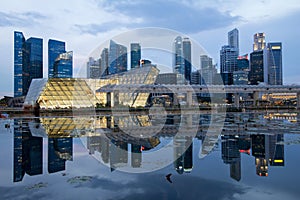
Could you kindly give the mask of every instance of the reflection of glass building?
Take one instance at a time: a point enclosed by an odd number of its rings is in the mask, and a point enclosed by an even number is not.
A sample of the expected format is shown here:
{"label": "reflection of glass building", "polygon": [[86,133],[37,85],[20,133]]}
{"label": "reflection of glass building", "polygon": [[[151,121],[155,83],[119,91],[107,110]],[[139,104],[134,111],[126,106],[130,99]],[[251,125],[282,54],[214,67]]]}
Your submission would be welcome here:
{"label": "reflection of glass building", "polygon": [[14,96],[17,97],[24,96],[27,94],[32,78],[43,78],[43,40],[39,38],[30,38],[26,40],[22,32],[15,31],[14,34]]}
{"label": "reflection of glass building", "polygon": [[187,137],[175,136],[173,140],[174,150],[174,165],[175,169],[179,174],[183,174],[183,172],[184,172],[188,173],[192,171],[193,165],[193,144],[192,137]]}
{"label": "reflection of glass building", "polygon": [[230,164],[230,177],[238,181],[241,179],[241,159],[238,142],[238,138],[235,137],[235,135],[223,135],[222,138],[222,158],[225,164]]}
{"label": "reflection of glass building", "polygon": [[56,78],[72,78],[73,74],[73,52],[71,51],[69,52],[63,53],[58,56],[55,60],[53,70],[53,77]]}
{"label": "reflection of glass building", "polygon": [[43,159],[42,155],[43,149],[43,137],[34,137],[32,136],[27,122],[23,120],[14,120],[14,174],[13,178],[14,182],[22,181],[23,177],[25,173],[31,176],[35,175],[42,174],[43,164]]}
{"label": "reflection of glass building", "polygon": [[48,138],[48,171],[49,173],[53,173],[65,170],[65,164],[66,160],[72,160],[73,152],[73,138]]}
{"label": "reflection of glass building", "polygon": [[60,54],[66,52],[65,49],[65,42],[55,40],[51,39],[49,39],[48,44],[48,78],[53,78],[54,76],[54,65],[55,61]]}

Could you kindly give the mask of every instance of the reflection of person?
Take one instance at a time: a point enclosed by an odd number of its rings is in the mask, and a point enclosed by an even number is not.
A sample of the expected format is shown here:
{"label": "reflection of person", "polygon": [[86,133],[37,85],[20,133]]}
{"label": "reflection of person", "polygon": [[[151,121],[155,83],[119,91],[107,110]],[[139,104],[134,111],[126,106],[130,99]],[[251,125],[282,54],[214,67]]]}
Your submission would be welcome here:
{"label": "reflection of person", "polygon": [[166,174],[166,178],[171,184],[172,182],[171,178],[170,178],[172,174],[171,173],[167,175]]}

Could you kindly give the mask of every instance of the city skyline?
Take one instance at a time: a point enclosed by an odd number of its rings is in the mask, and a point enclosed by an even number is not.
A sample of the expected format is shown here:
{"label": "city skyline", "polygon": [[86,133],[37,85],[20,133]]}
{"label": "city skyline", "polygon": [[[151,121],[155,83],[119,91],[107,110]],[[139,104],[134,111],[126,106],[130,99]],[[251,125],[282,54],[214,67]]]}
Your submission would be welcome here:
{"label": "city skyline", "polygon": [[[12,80],[13,72],[12,65],[13,46],[11,43],[13,35],[13,31],[18,30],[35,37],[39,37],[43,38],[45,42],[51,38],[65,41],[69,44],[69,48],[74,50],[74,74],[76,78],[81,70],[86,70],[85,66],[89,56],[88,53],[93,49],[95,44],[99,44],[112,36],[131,29],[153,26],[164,28],[170,28],[188,35],[200,43],[207,51],[210,57],[214,58],[214,63],[219,63],[218,52],[220,48],[227,40],[226,33],[236,27],[239,29],[240,41],[240,54],[250,53],[252,48],[252,38],[254,33],[259,32],[265,32],[267,35],[267,40],[271,42],[278,41],[282,42],[284,47],[283,54],[283,68],[284,84],[299,83],[300,75],[295,72],[299,63],[295,58],[297,55],[299,29],[294,19],[299,15],[300,5],[298,1],[280,2],[271,2],[267,1],[254,3],[248,1],[235,3],[231,2],[226,3],[220,5],[216,2],[202,2],[190,1],[190,6],[185,2],[179,2],[167,1],[161,4],[162,8],[170,5],[170,12],[174,12],[179,10],[184,13],[194,13],[193,19],[183,15],[182,19],[178,19],[174,16],[170,15],[168,11],[164,13],[159,13],[160,9],[156,7],[155,3],[139,2],[134,2],[130,4],[126,1],[119,4],[118,6],[112,2],[96,2],[92,0],[87,2],[83,1],[73,5],[63,3],[62,7],[68,7],[68,12],[56,9],[55,2],[39,3],[25,0],[23,5],[18,3],[18,10],[15,5],[17,3],[13,1],[3,3],[3,8],[0,14],[4,18],[0,23],[0,30],[5,39],[0,41],[1,55],[2,81],[0,85],[6,86],[0,89],[1,93],[0,96],[7,95],[12,96],[13,86]],[[146,6],[150,8],[143,12],[139,11],[133,18],[130,14],[131,11],[142,6]],[[44,53],[44,77],[46,77],[47,57],[46,53]],[[165,18],[168,23],[160,22],[158,18]],[[258,4],[260,8],[268,8],[266,9],[257,9]],[[36,8],[39,12],[34,11],[32,7]],[[155,63],[159,61],[150,59]],[[282,31],[277,31],[280,26]],[[276,16],[272,15],[276,10]],[[207,16],[206,13],[214,13]],[[44,51],[47,45],[44,43]],[[157,13],[157,16],[151,13]],[[77,20],[79,15],[81,19]],[[64,15],[64,19],[60,18]]]}

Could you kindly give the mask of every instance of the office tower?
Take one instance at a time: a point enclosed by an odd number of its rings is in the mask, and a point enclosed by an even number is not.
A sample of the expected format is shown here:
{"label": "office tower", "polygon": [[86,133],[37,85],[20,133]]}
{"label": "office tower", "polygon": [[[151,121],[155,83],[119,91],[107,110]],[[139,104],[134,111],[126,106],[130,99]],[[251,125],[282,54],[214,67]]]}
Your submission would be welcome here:
{"label": "office tower", "polygon": [[175,39],[173,46],[174,59],[173,60],[173,73],[176,73],[177,75],[177,83],[180,84],[184,84],[185,82],[185,77],[184,79],[185,73],[184,63],[183,52],[182,37],[178,36]]}
{"label": "office tower", "polygon": [[128,143],[127,143],[123,141],[111,140],[111,143],[109,147],[110,159],[110,163],[111,169],[112,171],[119,167],[126,166],[128,161]]}
{"label": "office tower", "polygon": [[53,71],[53,78],[72,78],[73,76],[73,52],[71,51],[68,52],[59,54],[59,56],[55,59]]}
{"label": "office tower", "polygon": [[266,82],[265,81],[265,75],[264,58],[264,51],[262,50],[260,51],[255,51],[251,53],[250,54],[250,64],[249,79],[250,85],[257,85],[260,83]]}
{"label": "office tower", "polygon": [[191,73],[191,84],[196,85],[202,84],[201,83],[201,70],[197,70]]}
{"label": "office tower", "polygon": [[32,79],[35,78],[43,78],[43,43],[42,39],[38,38],[34,38],[32,37],[26,40],[22,32],[15,31],[14,34],[14,97],[26,96]]}
{"label": "office tower", "polygon": [[236,85],[247,85],[248,83],[248,78],[250,69],[248,68],[250,67],[249,63],[248,54],[242,56],[239,56],[237,59],[237,71],[234,71],[233,74],[233,84]]}
{"label": "office tower", "polygon": [[220,69],[222,80],[223,78],[224,85],[232,85],[233,83],[233,72],[237,70],[237,60],[239,53],[239,34],[237,29],[233,29],[232,31],[228,32],[228,45],[223,45],[220,51]]}
{"label": "office tower", "polygon": [[65,170],[65,162],[68,160],[72,160],[73,152],[73,138],[48,138],[48,171],[49,173],[53,173]]}
{"label": "office tower", "polygon": [[184,67],[184,76],[185,80],[189,83],[191,82],[191,72],[192,68],[191,63],[191,43],[189,39],[190,38],[184,38],[183,41],[182,45],[183,51]]}
{"label": "office tower", "polygon": [[[228,32],[228,45],[235,48],[239,50],[239,33],[238,29],[234,28],[236,29],[231,30],[233,31]],[[240,53],[238,52],[238,54]]]}
{"label": "office tower", "polygon": [[127,71],[127,49],[125,46],[118,44],[112,40],[110,40],[110,43],[108,57],[108,61],[109,65],[108,70],[108,74],[114,74],[123,72]]}
{"label": "office tower", "polygon": [[211,58],[206,55],[201,55],[200,57],[201,71],[200,69],[201,75],[200,84],[203,85],[213,85],[215,81],[214,80],[216,73],[217,75],[217,70],[215,66],[214,66],[212,62],[212,58]]}
{"label": "office tower", "polygon": [[233,47],[228,45],[224,45],[220,51],[220,70],[224,85],[232,85],[233,83],[233,72],[237,70],[237,63],[238,51],[237,49]]}
{"label": "office tower", "polygon": [[267,44],[266,52],[265,67],[265,77],[267,77],[267,83],[270,85],[282,85],[283,83],[282,76],[282,46],[281,42],[273,42]]}
{"label": "office tower", "polygon": [[104,48],[101,53],[100,63],[101,69],[100,76],[102,77],[108,75],[108,68],[109,64],[108,59],[108,48]]}
{"label": "office tower", "polygon": [[131,69],[132,69],[140,67],[141,53],[141,47],[139,43],[131,43],[130,47],[131,63]]}
{"label": "office tower", "polygon": [[96,60],[92,57],[90,57],[88,62],[87,63],[87,78],[95,79],[99,79],[101,74],[101,69],[100,67],[101,59]]}
{"label": "office tower", "polygon": [[65,53],[65,42],[60,41],[56,40],[50,39],[48,41],[48,78],[53,78],[54,76],[54,65],[55,61],[57,58],[61,53]]}
{"label": "office tower", "polygon": [[254,38],[253,51],[260,51],[264,50],[265,46],[266,46],[265,37],[265,33],[256,33],[255,35],[254,33]]}

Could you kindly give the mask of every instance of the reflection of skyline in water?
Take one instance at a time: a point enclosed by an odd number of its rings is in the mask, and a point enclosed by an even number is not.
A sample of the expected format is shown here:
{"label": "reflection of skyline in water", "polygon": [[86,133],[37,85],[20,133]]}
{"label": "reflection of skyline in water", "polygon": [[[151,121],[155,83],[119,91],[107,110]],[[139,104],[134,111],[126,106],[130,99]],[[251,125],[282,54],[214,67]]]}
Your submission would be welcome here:
{"label": "reflection of skyline in water", "polygon": [[[147,137],[144,134],[141,138],[137,133],[142,129],[147,132],[146,128],[149,127],[149,133],[152,129],[151,125],[156,123],[148,116],[139,116],[135,119],[141,119],[148,122],[142,124],[137,120],[130,120],[125,117],[111,117],[101,116],[78,119],[66,118],[62,117],[58,118],[24,119],[14,119],[14,182],[21,181],[25,173],[31,176],[42,174],[43,147],[43,136],[48,135],[48,173],[54,173],[66,170],[67,161],[73,161],[73,137],[86,137],[86,146],[91,156],[99,152],[102,161],[110,167],[111,171],[124,167],[130,167],[136,169],[144,167],[150,161],[144,162],[145,154],[163,147],[164,140],[172,138],[172,157],[174,169],[178,174],[189,173],[193,170],[196,157],[195,155],[204,155],[203,150],[208,155],[218,147],[218,141],[207,139],[212,137],[208,129],[210,122],[210,115],[200,115],[199,126],[195,136],[188,132],[178,134],[178,129],[182,124],[181,116],[169,115],[166,120],[160,131]],[[256,169],[256,174],[260,176],[267,176],[269,172],[269,167],[284,166],[284,135],[279,132],[270,132],[266,124],[271,124],[274,122],[268,120],[264,121],[262,116],[252,114],[232,115],[228,114],[226,119],[221,136],[216,137],[220,140],[221,156],[224,163],[229,165],[230,177],[235,180],[239,181],[242,176],[241,171],[242,165],[241,152],[250,155],[254,158],[254,166]],[[197,140],[201,142],[201,149],[194,149],[193,141]],[[125,132],[122,130],[124,121],[132,121],[131,125],[126,123]],[[185,123],[195,125],[195,121]],[[132,130],[134,134],[127,134]],[[289,123],[287,125],[297,125]],[[211,148],[211,152],[206,150]]]}

